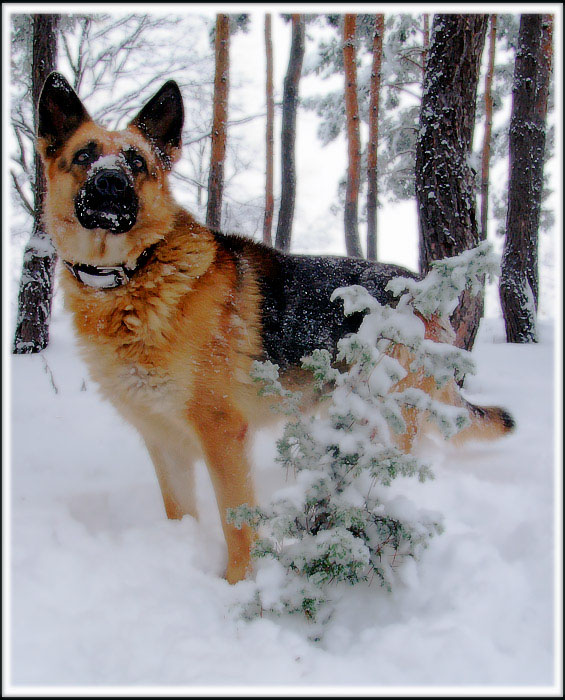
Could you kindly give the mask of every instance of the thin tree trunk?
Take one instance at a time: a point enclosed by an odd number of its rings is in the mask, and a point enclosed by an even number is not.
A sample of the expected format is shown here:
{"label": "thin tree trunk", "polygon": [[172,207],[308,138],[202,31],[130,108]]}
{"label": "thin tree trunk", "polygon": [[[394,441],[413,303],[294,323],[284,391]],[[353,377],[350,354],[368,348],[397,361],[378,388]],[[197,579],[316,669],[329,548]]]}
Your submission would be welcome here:
{"label": "thin tree trunk", "polygon": [[494,72],[495,47],[496,41],[497,15],[493,14],[490,18],[489,47],[488,64],[485,79],[484,99],[485,107],[485,126],[482,150],[481,173],[481,217],[480,236],[482,240],[486,240],[488,231],[488,208],[490,159],[491,147],[492,121],[493,111],[492,84]]}
{"label": "thin tree trunk", "polygon": [[215,58],[214,103],[211,149],[211,157],[208,186],[208,197],[206,223],[210,228],[219,229],[221,225],[222,202],[224,182],[224,170],[227,135],[227,125],[229,82],[229,16],[225,14],[218,14],[216,19],[215,38]]}
{"label": "thin tree trunk", "polygon": [[[51,313],[55,269],[57,257],[50,237],[44,228],[43,215],[46,183],[40,156],[35,152],[34,161],[35,174],[34,191],[34,225],[32,234],[25,249],[18,301],[18,312],[13,349],[14,354],[36,353],[47,347],[49,340],[49,325]],[[56,68],[58,15],[50,14],[35,14],[33,19],[32,76],[32,98],[35,111],[45,78]]]}
{"label": "thin tree trunk", "polygon": [[536,316],[538,296],[538,262],[537,253],[539,220],[543,182],[547,103],[552,63],[552,45],[553,17],[548,15],[522,15],[521,20],[515,66],[509,149],[510,157],[510,166],[506,231],[499,291],[508,342],[536,342]]}
{"label": "thin tree trunk", "polygon": [[271,15],[266,13],[265,19],[266,76],[266,106],[267,110],[266,121],[266,176],[265,211],[263,231],[263,242],[268,245],[272,245],[272,228],[274,209],[273,178],[274,144],[274,105],[273,82],[273,51],[271,31]]}
{"label": "thin tree trunk", "polygon": [[372,67],[370,85],[369,125],[369,139],[367,153],[367,180],[368,184],[367,195],[367,259],[377,260],[377,231],[378,181],[377,176],[378,140],[379,103],[381,80],[381,67],[384,30],[384,14],[376,14],[375,19],[375,30],[372,49]]}
{"label": "thin tree trunk", "polygon": [[296,139],[296,120],[299,91],[299,82],[301,76],[305,45],[304,17],[299,14],[292,14],[292,34],[289,63],[284,82],[282,118],[281,157],[282,174],[281,179],[281,198],[276,235],[276,248],[285,251],[290,250],[296,191],[295,143]]}
{"label": "thin tree trunk", "polygon": [[349,257],[363,257],[359,236],[358,225],[358,199],[360,183],[360,160],[361,152],[359,118],[357,92],[357,80],[355,42],[356,18],[355,14],[346,14],[344,18],[343,37],[343,54],[345,78],[345,100],[348,148],[348,162],[345,207],[344,217],[346,250]]}
{"label": "thin tree trunk", "polygon": [[[471,151],[475,118],[476,96],[481,56],[485,39],[488,15],[449,15],[434,15],[431,39],[424,82],[416,160],[416,193],[418,205],[420,229],[420,266],[422,273],[428,272],[431,261],[456,255],[479,244],[479,237],[477,224],[473,174],[468,162]],[[465,290],[452,317],[458,346],[471,350],[483,310],[483,293],[473,296]]]}
{"label": "thin tree trunk", "polygon": [[423,16],[423,40],[422,63],[422,72],[425,73],[427,63],[427,59],[429,50],[430,30],[429,23],[429,14],[425,13]]}

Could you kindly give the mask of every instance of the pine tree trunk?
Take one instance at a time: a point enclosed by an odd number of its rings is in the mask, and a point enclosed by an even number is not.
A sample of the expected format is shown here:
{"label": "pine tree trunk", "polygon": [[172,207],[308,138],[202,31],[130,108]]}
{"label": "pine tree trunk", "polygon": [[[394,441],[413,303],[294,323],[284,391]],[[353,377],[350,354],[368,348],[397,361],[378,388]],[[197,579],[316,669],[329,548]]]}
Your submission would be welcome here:
{"label": "pine tree trunk", "polygon": [[489,47],[488,64],[485,79],[484,101],[485,105],[485,126],[482,150],[481,169],[481,217],[480,236],[482,240],[486,240],[488,231],[488,208],[490,164],[491,141],[493,108],[492,89],[492,84],[494,72],[494,65],[496,38],[497,17],[494,13],[490,18]]}
{"label": "pine tree trunk", "polygon": [[296,138],[296,119],[298,103],[299,85],[305,48],[304,16],[297,14],[292,14],[292,34],[289,63],[284,82],[282,116],[281,159],[282,168],[281,187],[281,197],[275,242],[276,248],[285,251],[290,250],[296,190],[295,144]]}
{"label": "pine tree trunk", "polygon": [[522,15],[521,19],[515,66],[512,109],[509,140],[510,164],[506,233],[499,290],[508,342],[536,342],[536,316],[538,296],[538,264],[537,253],[539,220],[543,182],[547,103],[551,71],[553,18],[547,15]]}
{"label": "pine tree trunk", "polygon": [[[14,354],[37,353],[47,347],[49,340],[49,325],[51,313],[55,269],[57,257],[50,238],[45,229],[43,221],[43,213],[45,193],[45,178],[41,161],[36,152],[34,164],[35,168],[34,199],[35,220],[32,234],[24,252],[24,256],[18,301],[18,311],[13,349]],[[56,67],[58,15],[48,14],[35,14],[33,19],[32,76],[32,98],[35,109],[45,79]]]}
{"label": "pine tree trunk", "polygon": [[[473,176],[468,160],[471,153],[475,116],[477,84],[488,19],[488,15],[453,15],[434,15],[425,75],[416,153],[416,194],[418,206],[420,230],[420,267],[422,273],[428,273],[431,261],[453,256],[476,246],[479,242]],[[471,350],[483,310],[483,294],[472,296],[465,291],[452,317],[458,346]]]}
{"label": "pine tree trunk", "polygon": [[268,245],[272,245],[272,228],[274,209],[273,178],[274,144],[274,106],[273,83],[273,52],[271,30],[271,14],[265,14],[265,36],[266,58],[266,106],[267,110],[266,123],[266,177],[265,210],[263,232],[263,242]]}
{"label": "pine tree trunk", "polygon": [[369,139],[367,151],[367,180],[368,184],[367,195],[367,259],[377,260],[377,233],[378,227],[377,222],[378,188],[377,169],[379,104],[381,77],[381,67],[384,30],[384,14],[377,14],[375,18],[375,30],[372,49],[372,67],[370,85],[369,123]]}
{"label": "pine tree trunk", "polygon": [[360,183],[360,160],[361,152],[359,118],[357,91],[357,80],[355,42],[356,18],[355,14],[346,14],[344,18],[343,39],[343,54],[345,78],[345,99],[348,151],[348,162],[345,207],[344,217],[346,250],[349,257],[363,257],[359,236],[358,225],[358,199]]}
{"label": "pine tree trunk", "polygon": [[224,169],[227,135],[227,125],[229,82],[229,16],[224,14],[218,14],[216,19],[215,36],[215,60],[214,105],[211,150],[211,157],[208,186],[208,196],[206,225],[214,229],[220,229],[221,225],[222,203],[224,180]]}
{"label": "pine tree trunk", "polygon": [[422,62],[422,72],[425,74],[429,49],[430,34],[429,23],[429,14],[425,13],[423,16],[423,39]]}

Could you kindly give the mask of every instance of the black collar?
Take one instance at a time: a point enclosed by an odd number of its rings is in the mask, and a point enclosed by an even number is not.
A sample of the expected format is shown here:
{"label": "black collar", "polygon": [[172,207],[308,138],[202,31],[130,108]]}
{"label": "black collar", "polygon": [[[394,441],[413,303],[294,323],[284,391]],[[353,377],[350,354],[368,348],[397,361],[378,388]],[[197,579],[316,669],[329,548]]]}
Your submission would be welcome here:
{"label": "black collar", "polygon": [[84,285],[103,290],[117,288],[127,283],[137,271],[145,265],[148,261],[150,256],[157,244],[154,244],[142,252],[138,258],[133,268],[123,265],[101,267],[92,265],[79,263],[73,264],[63,260],[63,262],[75,278]]}

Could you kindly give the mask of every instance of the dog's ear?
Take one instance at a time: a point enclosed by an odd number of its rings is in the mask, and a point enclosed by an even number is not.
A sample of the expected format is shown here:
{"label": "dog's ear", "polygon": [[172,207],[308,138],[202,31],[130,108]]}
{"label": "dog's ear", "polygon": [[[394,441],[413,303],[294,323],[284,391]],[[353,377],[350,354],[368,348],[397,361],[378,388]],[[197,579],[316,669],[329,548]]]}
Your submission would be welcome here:
{"label": "dog's ear", "polygon": [[37,117],[37,126],[38,144],[46,157],[53,156],[72,134],[83,122],[91,121],[91,118],[73,89],[65,78],[57,72],[53,72],[46,79],[39,99]]}
{"label": "dog's ear", "polygon": [[167,168],[180,157],[184,116],[182,97],[177,83],[171,80],[164,84],[161,88],[148,102],[131,122],[129,126],[137,127],[152,143],[164,158]]}

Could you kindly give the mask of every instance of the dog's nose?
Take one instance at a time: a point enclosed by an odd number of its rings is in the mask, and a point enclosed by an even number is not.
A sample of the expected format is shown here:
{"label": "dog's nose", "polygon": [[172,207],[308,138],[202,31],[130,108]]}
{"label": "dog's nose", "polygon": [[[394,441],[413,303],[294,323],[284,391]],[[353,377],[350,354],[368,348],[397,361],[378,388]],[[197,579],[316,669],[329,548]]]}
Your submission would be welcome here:
{"label": "dog's nose", "polygon": [[91,175],[77,194],[75,201],[75,213],[80,224],[87,229],[99,228],[114,233],[123,233],[132,229],[136,222],[138,210],[138,200],[133,182],[127,174],[115,167],[101,167]]}
{"label": "dog's nose", "polygon": [[126,191],[130,183],[124,173],[118,170],[106,169],[100,169],[95,175],[93,179],[93,184],[97,192],[101,195],[107,197],[114,197],[123,195]]}

